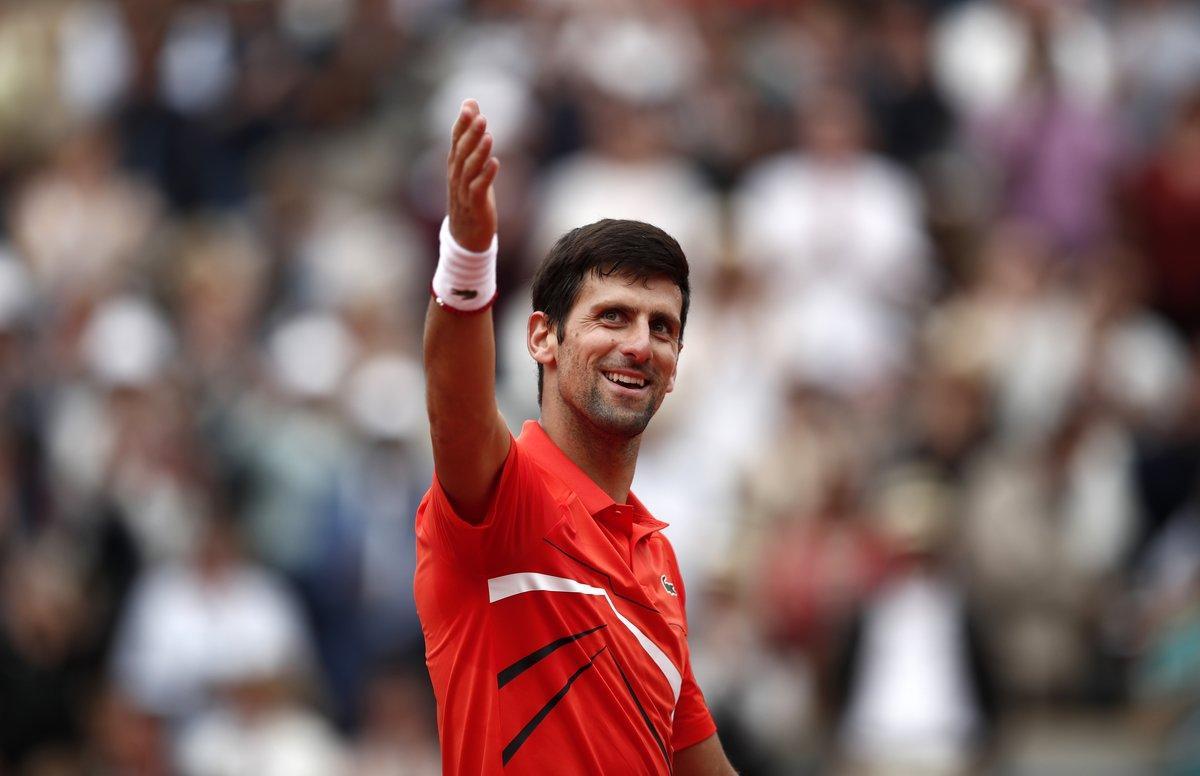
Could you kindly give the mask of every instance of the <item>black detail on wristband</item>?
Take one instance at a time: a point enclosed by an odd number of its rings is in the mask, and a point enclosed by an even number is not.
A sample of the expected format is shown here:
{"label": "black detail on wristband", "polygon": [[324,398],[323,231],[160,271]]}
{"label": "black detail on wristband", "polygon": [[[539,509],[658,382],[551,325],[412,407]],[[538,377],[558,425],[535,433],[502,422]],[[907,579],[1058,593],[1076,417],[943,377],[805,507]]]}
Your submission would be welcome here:
{"label": "black detail on wristband", "polygon": [[475,309],[469,310],[464,310],[454,307],[436,293],[433,289],[431,283],[430,293],[433,300],[440,308],[452,314],[464,316],[472,316],[480,314],[490,309],[496,301],[498,297],[498,292],[491,297],[486,304]]}

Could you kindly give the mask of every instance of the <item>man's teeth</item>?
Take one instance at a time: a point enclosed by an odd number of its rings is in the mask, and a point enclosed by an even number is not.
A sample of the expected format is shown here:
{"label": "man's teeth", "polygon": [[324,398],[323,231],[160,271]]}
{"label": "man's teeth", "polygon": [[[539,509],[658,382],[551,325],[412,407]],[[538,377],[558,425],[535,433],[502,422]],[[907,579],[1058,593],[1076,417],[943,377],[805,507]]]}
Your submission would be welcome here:
{"label": "man's teeth", "polygon": [[608,372],[603,374],[609,380],[625,386],[641,388],[645,386],[646,382],[643,378]]}

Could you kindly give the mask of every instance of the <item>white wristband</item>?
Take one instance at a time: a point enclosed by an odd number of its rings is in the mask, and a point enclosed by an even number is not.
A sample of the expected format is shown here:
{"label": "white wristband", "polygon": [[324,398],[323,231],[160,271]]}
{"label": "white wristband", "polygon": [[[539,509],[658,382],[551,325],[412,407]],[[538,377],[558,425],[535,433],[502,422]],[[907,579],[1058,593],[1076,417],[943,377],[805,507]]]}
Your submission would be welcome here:
{"label": "white wristband", "polygon": [[490,247],[482,252],[470,251],[459,245],[450,232],[448,215],[442,223],[439,235],[439,259],[432,282],[432,293],[435,300],[443,308],[463,312],[480,312],[492,304],[496,295],[496,264],[498,249],[498,237],[494,235]]}

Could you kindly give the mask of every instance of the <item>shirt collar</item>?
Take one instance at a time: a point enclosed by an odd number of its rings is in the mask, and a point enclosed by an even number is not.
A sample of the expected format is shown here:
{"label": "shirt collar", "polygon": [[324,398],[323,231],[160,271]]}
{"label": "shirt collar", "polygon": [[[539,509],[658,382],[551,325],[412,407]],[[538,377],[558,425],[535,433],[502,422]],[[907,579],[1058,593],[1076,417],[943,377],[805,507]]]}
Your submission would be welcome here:
{"label": "shirt collar", "polygon": [[524,423],[518,440],[526,452],[557,477],[578,496],[585,509],[594,516],[607,509],[618,506],[631,513],[633,520],[652,530],[661,530],[669,525],[654,518],[636,496],[630,491],[626,505],[619,505],[566,455],[549,437],[538,421],[530,420]]}

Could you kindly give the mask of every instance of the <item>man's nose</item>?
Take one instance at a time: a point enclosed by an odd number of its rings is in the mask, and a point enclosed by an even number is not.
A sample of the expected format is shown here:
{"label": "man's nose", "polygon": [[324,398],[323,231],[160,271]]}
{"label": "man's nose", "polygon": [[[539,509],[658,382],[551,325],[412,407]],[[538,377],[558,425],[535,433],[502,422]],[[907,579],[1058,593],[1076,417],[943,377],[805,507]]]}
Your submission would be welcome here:
{"label": "man's nose", "polygon": [[621,344],[621,351],[623,355],[637,363],[643,363],[649,360],[651,353],[651,342],[649,326],[646,321],[639,321],[628,328],[627,333]]}

